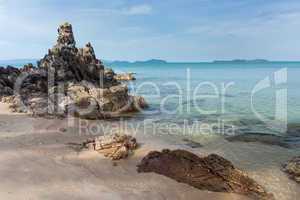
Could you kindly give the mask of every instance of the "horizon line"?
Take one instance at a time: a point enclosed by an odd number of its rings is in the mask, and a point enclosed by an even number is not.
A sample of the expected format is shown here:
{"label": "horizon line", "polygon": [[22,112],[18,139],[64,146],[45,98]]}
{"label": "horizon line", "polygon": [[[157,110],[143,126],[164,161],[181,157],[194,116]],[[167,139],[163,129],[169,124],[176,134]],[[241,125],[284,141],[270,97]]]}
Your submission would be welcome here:
{"label": "horizon line", "polygon": [[[205,63],[224,62],[258,62],[256,63],[262,62],[260,63],[267,62],[300,62],[300,60],[278,60],[260,59],[262,58],[256,59],[244,59],[240,58],[232,59],[221,59],[209,60],[195,61],[169,60],[162,59],[156,58],[149,58],[151,59],[139,60],[133,60],[135,61],[127,60],[123,60],[115,59],[117,60],[102,59],[98,59],[101,60],[103,62],[127,62],[131,64],[133,64],[137,62],[143,62],[156,61],[160,61],[172,64],[173,63]],[[3,62],[24,61],[28,60],[29,61],[37,61],[41,59],[33,58],[17,58],[15,59],[0,59],[0,63]]]}

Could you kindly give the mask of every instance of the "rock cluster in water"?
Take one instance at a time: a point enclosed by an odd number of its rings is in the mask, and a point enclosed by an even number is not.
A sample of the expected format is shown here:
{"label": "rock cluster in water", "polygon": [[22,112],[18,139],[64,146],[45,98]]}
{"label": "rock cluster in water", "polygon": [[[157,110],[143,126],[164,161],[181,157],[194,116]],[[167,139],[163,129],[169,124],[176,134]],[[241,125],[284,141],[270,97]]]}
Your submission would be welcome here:
{"label": "rock cluster in water", "polygon": [[66,23],[58,27],[58,37],[57,42],[39,62],[37,68],[30,65],[24,66],[21,70],[13,67],[0,68],[0,94],[2,101],[11,103],[11,107],[14,112],[29,112],[36,116],[53,115],[58,115],[65,116],[70,113],[81,118],[94,119],[105,118],[118,116],[122,113],[127,112],[137,111],[146,107],[147,105],[145,101],[142,97],[129,95],[127,86],[120,83],[114,78],[115,74],[111,69],[106,69],[101,61],[97,59],[93,48],[90,43],[86,44],[84,48],[77,48],[71,24]]}
{"label": "rock cluster in water", "polygon": [[161,152],[153,151],[148,154],[141,162],[138,166],[138,172],[154,172],[176,180],[176,181],[186,183],[199,189],[217,192],[223,192],[236,193],[248,196],[254,199],[274,199],[273,195],[267,193],[265,189],[238,169],[235,168],[231,162],[219,156],[214,154],[201,158],[194,154],[184,150],[176,150],[172,151],[168,150],[164,150]]}

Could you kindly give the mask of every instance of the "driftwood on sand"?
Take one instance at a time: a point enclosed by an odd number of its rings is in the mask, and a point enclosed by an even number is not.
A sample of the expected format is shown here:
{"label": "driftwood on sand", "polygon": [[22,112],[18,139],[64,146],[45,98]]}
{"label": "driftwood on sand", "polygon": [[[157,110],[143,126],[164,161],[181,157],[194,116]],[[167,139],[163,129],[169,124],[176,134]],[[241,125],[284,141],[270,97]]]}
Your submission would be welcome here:
{"label": "driftwood on sand", "polygon": [[172,151],[168,150],[164,150],[161,152],[153,151],[148,154],[141,162],[138,166],[138,172],[154,172],[176,180],[176,181],[186,183],[196,188],[203,190],[207,190],[217,192],[225,192],[241,194],[254,199],[274,199],[273,195],[267,193],[265,189],[241,171],[235,168],[231,162],[217,155],[213,154],[203,158],[184,150],[176,150]]}
{"label": "driftwood on sand", "polygon": [[104,156],[112,159],[113,160],[119,160],[125,158],[127,158],[130,153],[137,148],[137,142],[135,138],[131,136],[127,135],[116,134],[112,134],[112,135],[99,136],[94,138],[95,139],[89,139],[86,143],[85,141],[84,146],[90,150],[94,150],[99,152],[100,153],[104,154]]}

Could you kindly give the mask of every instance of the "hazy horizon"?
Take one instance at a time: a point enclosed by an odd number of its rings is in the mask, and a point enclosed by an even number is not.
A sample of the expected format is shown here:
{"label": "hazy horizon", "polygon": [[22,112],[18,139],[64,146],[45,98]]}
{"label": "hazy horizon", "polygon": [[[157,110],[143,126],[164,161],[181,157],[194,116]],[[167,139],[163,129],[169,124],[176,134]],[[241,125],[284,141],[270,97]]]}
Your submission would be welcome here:
{"label": "hazy horizon", "polygon": [[[112,60],[97,58],[101,60],[101,61],[108,62],[127,62],[131,63],[140,62],[145,62],[153,60],[159,60],[164,61],[168,63],[205,63],[222,62],[226,62],[245,61],[254,61],[264,60],[268,62],[300,62],[300,60],[270,60],[262,58],[247,59],[239,58],[228,60],[217,60],[219,59],[211,60],[205,60],[191,61],[171,60],[167,60],[156,58],[151,58],[143,60],[121,60],[123,59]],[[0,60],[0,65],[3,63],[15,63],[13,62],[23,63],[25,64],[29,61],[34,62],[32,61],[37,61],[43,58],[18,58],[14,59]]]}

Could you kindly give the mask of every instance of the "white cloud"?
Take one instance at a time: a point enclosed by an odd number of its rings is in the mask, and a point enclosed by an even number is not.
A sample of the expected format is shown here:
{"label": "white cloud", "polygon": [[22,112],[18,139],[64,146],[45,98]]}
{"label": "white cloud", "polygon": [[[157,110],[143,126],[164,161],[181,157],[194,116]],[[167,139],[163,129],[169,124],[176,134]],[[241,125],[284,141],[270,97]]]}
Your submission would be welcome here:
{"label": "white cloud", "polygon": [[93,13],[99,15],[125,15],[129,16],[138,15],[148,15],[152,13],[153,9],[154,8],[150,5],[146,4],[141,4],[143,5],[136,5],[128,7],[116,8],[96,8],[80,9],[80,13],[81,12],[89,14]]}
{"label": "white cloud", "polygon": [[183,33],[194,35],[225,36],[223,35],[242,36],[251,36],[255,35],[261,37],[265,36],[266,33],[271,34],[279,34],[286,30],[291,30],[292,27],[298,27],[300,23],[297,19],[299,19],[300,15],[300,10],[284,10],[282,11],[264,12],[247,19],[234,19],[223,21],[205,21],[200,24],[188,27]]}
{"label": "white cloud", "polygon": [[151,14],[153,9],[152,6],[145,4],[143,5],[136,5],[125,9],[124,8],[122,12],[127,15],[146,15]]}

